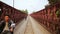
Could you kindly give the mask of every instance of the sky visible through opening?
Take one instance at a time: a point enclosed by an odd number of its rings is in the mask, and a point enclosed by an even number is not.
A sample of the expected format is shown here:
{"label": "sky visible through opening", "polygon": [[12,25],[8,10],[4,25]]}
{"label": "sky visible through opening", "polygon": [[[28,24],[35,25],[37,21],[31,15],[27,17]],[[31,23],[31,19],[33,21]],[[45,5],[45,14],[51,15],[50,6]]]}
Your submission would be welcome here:
{"label": "sky visible through opening", "polygon": [[[48,0],[14,0],[14,6],[16,9],[23,10],[27,9],[29,14],[33,13],[31,12],[36,12],[45,8],[46,7],[44,6],[48,4]],[[13,0],[0,0],[3,2],[13,7]]]}

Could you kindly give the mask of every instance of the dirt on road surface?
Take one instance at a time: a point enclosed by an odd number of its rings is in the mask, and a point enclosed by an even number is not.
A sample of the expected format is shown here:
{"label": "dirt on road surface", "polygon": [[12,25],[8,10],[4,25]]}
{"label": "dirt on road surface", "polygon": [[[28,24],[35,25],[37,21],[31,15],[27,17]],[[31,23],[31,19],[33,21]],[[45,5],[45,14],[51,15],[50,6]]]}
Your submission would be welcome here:
{"label": "dirt on road surface", "polygon": [[48,31],[42,26],[34,19],[30,16],[28,16],[27,19],[25,19],[18,24],[14,30],[14,34],[52,34]]}

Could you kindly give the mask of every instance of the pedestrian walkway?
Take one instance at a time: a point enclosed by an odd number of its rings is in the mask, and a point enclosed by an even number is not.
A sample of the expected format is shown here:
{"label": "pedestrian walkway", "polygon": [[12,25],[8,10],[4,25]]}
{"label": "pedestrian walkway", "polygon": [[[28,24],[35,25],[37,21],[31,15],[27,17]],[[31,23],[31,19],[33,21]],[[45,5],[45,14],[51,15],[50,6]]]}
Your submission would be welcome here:
{"label": "pedestrian walkway", "polygon": [[25,19],[17,25],[14,31],[14,34],[52,34],[48,31],[42,26],[34,19],[30,16],[29,15],[25,21]]}

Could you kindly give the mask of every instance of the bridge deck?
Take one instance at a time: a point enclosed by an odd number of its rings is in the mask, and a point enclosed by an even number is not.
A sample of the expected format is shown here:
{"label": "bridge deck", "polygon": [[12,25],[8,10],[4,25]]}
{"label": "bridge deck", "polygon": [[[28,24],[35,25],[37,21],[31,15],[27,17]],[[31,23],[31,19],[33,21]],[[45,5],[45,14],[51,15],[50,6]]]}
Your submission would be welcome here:
{"label": "bridge deck", "polygon": [[36,21],[30,16],[29,15],[25,21],[25,19],[21,22],[19,22],[21,23],[17,25],[14,31],[14,34],[52,34],[48,31]]}

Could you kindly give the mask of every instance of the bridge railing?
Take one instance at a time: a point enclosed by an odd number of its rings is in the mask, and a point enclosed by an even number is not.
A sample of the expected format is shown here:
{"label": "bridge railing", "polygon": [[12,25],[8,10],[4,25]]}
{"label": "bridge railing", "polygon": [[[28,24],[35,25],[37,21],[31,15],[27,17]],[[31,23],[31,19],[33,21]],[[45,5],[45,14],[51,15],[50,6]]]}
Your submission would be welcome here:
{"label": "bridge railing", "polygon": [[[59,8],[58,5],[58,4],[51,6],[42,10],[39,11],[35,13],[32,13],[31,16],[38,21],[39,21],[39,23],[43,24],[46,28],[46,29],[54,34],[60,34],[60,17],[58,18],[56,14],[57,9]],[[59,6],[60,6],[60,5],[59,4]],[[60,15],[59,14],[59,16],[60,16]]]}
{"label": "bridge railing", "polygon": [[23,19],[27,17],[27,14],[22,12],[23,11],[21,11],[10,6],[0,1],[0,13],[1,11],[0,17],[0,21],[4,19],[4,15],[7,14],[10,16],[12,20],[16,23]]}

